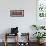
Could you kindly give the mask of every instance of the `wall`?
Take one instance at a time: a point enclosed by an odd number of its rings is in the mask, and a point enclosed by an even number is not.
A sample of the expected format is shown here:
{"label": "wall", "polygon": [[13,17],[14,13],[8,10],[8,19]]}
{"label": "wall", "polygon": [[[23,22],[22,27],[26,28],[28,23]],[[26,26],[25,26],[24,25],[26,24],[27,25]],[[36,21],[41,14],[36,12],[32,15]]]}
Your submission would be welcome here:
{"label": "wall", "polygon": [[[6,32],[10,32],[10,30],[6,30],[12,27],[17,27],[15,26],[19,27],[19,32],[30,32],[30,35],[32,35],[32,32],[34,31],[32,31],[30,26],[33,24],[36,24],[36,0],[0,0],[0,34],[2,34]],[[10,17],[10,10],[16,10],[17,9],[24,9],[24,17]]]}

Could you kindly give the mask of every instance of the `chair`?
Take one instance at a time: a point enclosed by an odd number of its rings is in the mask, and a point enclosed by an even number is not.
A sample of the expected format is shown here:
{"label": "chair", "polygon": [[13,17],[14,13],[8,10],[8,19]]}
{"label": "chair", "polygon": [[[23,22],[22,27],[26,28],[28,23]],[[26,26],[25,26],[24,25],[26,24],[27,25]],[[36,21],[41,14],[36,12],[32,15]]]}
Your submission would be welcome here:
{"label": "chair", "polygon": [[16,46],[18,46],[18,34],[17,35],[15,34],[11,35],[13,34],[6,33],[5,36],[5,46],[7,46],[8,42],[7,43],[7,38],[10,38],[10,36],[17,36],[17,38],[14,40],[17,40],[16,42]]}
{"label": "chair", "polygon": [[8,42],[7,43],[7,38],[14,37],[12,36],[17,36],[15,40],[17,40],[16,45],[17,46],[18,46],[18,27],[14,28],[11,28],[11,33],[5,33],[5,46],[7,46]]}
{"label": "chair", "polygon": [[22,40],[25,39],[27,40],[25,41],[21,42],[20,41],[19,46],[30,46],[29,37],[29,33],[21,33]]}

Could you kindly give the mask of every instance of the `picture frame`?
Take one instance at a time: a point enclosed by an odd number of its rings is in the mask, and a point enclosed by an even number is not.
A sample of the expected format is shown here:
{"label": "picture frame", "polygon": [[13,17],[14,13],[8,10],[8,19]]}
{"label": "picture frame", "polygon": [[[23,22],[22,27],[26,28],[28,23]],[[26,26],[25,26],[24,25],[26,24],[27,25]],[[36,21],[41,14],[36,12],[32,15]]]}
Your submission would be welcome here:
{"label": "picture frame", "polygon": [[13,17],[24,17],[24,10],[10,10],[10,16]]}
{"label": "picture frame", "polygon": [[42,26],[46,25],[45,22],[46,24],[46,0],[37,0],[36,3],[36,24],[39,25],[44,25]]}

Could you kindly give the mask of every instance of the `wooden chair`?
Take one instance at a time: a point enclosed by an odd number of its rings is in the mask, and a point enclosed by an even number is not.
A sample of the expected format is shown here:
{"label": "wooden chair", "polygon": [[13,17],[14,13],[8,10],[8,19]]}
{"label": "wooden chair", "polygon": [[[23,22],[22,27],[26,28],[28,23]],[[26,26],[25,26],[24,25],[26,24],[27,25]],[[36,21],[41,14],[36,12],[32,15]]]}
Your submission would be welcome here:
{"label": "wooden chair", "polygon": [[30,46],[29,37],[29,33],[21,33],[21,36],[24,36],[22,37],[26,36],[27,41],[25,42],[26,44],[26,46]]}
{"label": "wooden chair", "polygon": [[15,38],[17,41],[16,40],[16,45],[14,46],[18,46],[18,37],[18,33],[16,34],[5,33],[5,42],[4,40],[5,46],[9,45],[8,44],[7,40],[8,36],[7,38],[8,35],[9,37],[12,36],[17,36],[17,38]]}

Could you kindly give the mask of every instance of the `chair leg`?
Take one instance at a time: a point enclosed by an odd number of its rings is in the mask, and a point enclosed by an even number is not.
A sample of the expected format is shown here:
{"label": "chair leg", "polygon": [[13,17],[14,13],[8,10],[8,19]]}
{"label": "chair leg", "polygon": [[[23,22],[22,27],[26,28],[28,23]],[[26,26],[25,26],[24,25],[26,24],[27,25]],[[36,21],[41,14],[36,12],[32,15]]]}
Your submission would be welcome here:
{"label": "chair leg", "polygon": [[5,41],[5,46],[7,46],[7,34],[5,34],[5,40],[4,43]]}
{"label": "chair leg", "polygon": [[5,46],[7,46],[7,41],[4,42]]}
{"label": "chair leg", "polygon": [[17,35],[17,46],[18,46],[18,33]]}

